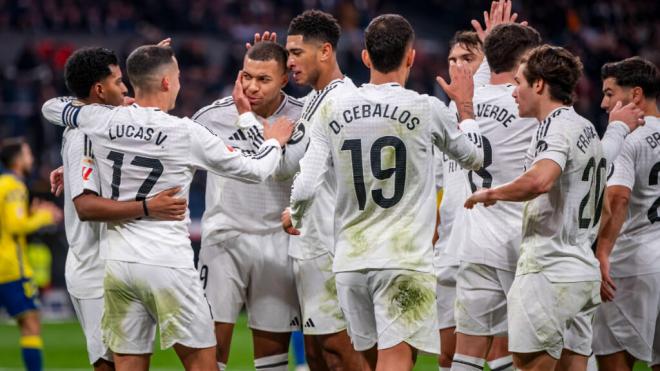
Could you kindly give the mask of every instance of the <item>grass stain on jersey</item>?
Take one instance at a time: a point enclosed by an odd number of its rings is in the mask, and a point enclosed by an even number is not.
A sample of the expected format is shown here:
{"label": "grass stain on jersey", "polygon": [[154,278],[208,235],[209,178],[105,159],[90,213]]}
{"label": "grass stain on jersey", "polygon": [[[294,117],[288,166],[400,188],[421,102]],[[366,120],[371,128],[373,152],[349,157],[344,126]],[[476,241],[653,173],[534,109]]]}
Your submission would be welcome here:
{"label": "grass stain on jersey", "polygon": [[366,221],[372,216],[376,209],[376,203],[369,201],[365,204],[365,209],[353,220],[345,226],[345,232],[352,247],[351,251],[346,255],[351,258],[357,258],[362,256],[368,252],[370,248],[369,240],[366,235],[368,232],[368,228],[373,227]]}
{"label": "grass stain on jersey", "polygon": [[174,290],[169,288],[164,288],[156,290],[151,290],[145,286],[141,287],[145,299],[144,303],[153,313],[157,313],[160,332],[161,344],[161,349],[164,345],[167,347],[173,345],[176,340],[181,338],[182,334],[185,330],[185,323],[180,323],[181,304],[176,295]]}
{"label": "grass stain on jersey", "polygon": [[391,318],[399,318],[409,325],[413,325],[423,321],[431,314],[435,304],[435,293],[434,286],[435,277],[431,274],[414,273],[407,275],[400,275],[394,281],[391,287],[388,288],[388,300],[391,304],[388,310],[388,316]]}

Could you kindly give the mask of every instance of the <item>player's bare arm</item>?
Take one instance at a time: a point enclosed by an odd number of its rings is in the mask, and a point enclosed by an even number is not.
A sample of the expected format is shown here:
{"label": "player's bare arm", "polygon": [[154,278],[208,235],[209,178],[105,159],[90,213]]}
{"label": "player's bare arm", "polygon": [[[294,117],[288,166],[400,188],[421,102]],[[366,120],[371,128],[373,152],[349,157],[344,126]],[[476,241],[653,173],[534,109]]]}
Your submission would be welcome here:
{"label": "player's bare arm", "polygon": [[152,198],[142,201],[117,201],[104,198],[99,196],[95,193],[87,190],[73,200],[78,215],[81,221],[101,221],[105,222],[132,219],[143,217],[149,217],[161,220],[179,221],[184,220],[187,208],[187,201],[183,198],[175,196],[181,191],[181,187],[174,187],[160,193]]}
{"label": "player's bare arm", "polygon": [[614,299],[616,287],[610,275],[610,267],[609,258],[611,254],[618,236],[626,219],[631,193],[630,189],[624,186],[616,185],[607,188],[606,197],[606,202],[610,210],[609,217],[603,220],[604,225],[600,228],[596,251],[596,258],[599,260],[602,279],[601,290],[601,297],[603,301],[610,301]]}
{"label": "player's bare arm", "polygon": [[485,206],[490,206],[499,201],[527,201],[533,199],[542,194],[549,192],[555,182],[560,176],[562,171],[560,166],[554,161],[547,159],[543,159],[534,164],[530,169],[510,183],[495,188],[478,190],[467,199],[464,205],[467,209],[472,209],[476,203],[484,203]]}

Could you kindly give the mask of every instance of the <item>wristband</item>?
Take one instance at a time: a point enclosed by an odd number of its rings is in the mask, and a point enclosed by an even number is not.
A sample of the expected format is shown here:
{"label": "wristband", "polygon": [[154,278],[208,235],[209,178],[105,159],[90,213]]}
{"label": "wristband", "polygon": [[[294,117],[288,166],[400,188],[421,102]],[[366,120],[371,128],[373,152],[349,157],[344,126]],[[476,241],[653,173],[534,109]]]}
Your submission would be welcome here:
{"label": "wristband", "polygon": [[145,198],[143,201],[142,199],[142,204],[145,218],[147,216],[149,216],[148,208],[147,207],[147,202]]}

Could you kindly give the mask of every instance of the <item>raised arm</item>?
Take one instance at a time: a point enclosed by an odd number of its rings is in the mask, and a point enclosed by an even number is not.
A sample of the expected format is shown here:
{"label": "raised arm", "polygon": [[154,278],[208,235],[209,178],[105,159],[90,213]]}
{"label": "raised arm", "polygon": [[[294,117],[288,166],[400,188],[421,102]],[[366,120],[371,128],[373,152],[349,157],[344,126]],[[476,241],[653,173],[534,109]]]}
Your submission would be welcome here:
{"label": "raised arm", "polygon": [[628,134],[644,123],[643,111],[636,107],[633,102],[625,106],[619,101],[611,111],[609,115],[609,123],[605,133],[601,141],[603,149],[603,155],[608,164],[613,164],[623,147],[624,141]]}
{"label": "raised arm", "polygon": [[76,99],[73,97],[57,97],[49,100],[44,103],[42,107],[42,114],[45,119],[52,124],[60,126],[65,126],[63,114],[66,107],[72,103]]}

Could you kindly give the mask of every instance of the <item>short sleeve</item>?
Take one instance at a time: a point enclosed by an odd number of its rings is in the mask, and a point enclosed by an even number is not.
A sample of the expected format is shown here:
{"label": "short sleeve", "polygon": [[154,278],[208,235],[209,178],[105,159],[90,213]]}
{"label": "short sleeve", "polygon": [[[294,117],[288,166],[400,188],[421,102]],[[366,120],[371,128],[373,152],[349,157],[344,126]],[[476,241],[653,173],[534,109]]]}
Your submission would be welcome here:
{"label": "short sleeve", "polygon": [[536,151],[536,155],[532,164],[534,164],[542,160],[547,159],[551,160],[558,164],[563,172],[569,156],[571,138],[570,136],[573,131],[570,127],[566,127],[563,121],[555,120],[549,124],[547,135],[537,142]]}

